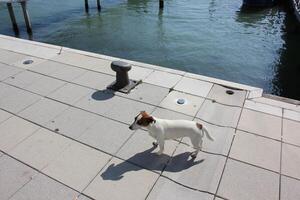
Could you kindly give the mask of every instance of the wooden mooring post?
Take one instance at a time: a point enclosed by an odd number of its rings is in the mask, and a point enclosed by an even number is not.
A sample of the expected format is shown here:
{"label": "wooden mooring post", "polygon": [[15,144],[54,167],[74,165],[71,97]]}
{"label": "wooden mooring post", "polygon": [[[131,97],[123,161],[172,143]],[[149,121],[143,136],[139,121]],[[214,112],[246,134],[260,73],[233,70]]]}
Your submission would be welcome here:
{"label": "wooden mooring post", "polygon": [[164,0],[159,0],[159,8],[162,9],[164,8]]}
{"label": "wooden mooring post", "polygon": [[[88,14],[89,11],[89,4],[88,0],[85,0],[85,9]],[[96,0],[97,2],[97,7],[98,11],[101,11],[101,7],[100,0]]]}
{"label": "wooden mooring post", "polygon": [[20,33],[19,32],[19,29],[16,20],[13,8],[13,3],[20,3],[22,8],[23,13],[25,22],[26,24],[27,31],[30,35],[32,32],[32,28],[29,16],[27,9],[27,1],[29,0],[0,0],[0,4],[1,2],[5,2],[7,6],[8,11],[9,13],[13,28],[16,34]]}

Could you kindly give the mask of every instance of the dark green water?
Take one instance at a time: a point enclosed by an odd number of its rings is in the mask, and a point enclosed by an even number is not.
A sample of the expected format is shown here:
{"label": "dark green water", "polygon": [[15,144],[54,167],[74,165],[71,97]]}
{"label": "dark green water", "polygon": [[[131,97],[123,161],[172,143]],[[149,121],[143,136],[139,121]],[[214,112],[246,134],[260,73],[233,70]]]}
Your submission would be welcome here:
{"label": "dark green water", "polygon": [[[255,86],[264,88],[265,92],[279,95],[296,99],[300,99],[300,34],[295,27],[297,23],[291,12],[284,6],[278,6],[262,10],[248,11],[241,10],[242,0],[166,0],[164,12],[159,12],[158,5],[158,0],[102,0],[102,13],[97,13],[95,1],[90,0],[91,11],[88,15],[84,12],[84,0],[47,1],[39,0],[30,0],[29,9],[33,26],[33,40],[60,45],[138,61],[159,65]],[[0,34],[13,35],[6,7],[3,3],[0,7]],[[22,30],[20,37],[27,38],[22,16],[17,16]],[[18,8],[15,13],[21,13]]]}

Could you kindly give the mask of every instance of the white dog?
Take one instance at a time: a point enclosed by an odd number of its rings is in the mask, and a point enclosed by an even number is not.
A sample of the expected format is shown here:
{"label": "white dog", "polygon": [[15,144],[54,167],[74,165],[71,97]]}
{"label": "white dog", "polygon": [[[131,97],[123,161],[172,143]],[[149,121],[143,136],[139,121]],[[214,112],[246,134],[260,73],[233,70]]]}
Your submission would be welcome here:
{"label": "white dog", "polygon": [[139,115],[136,116],[133,123],[129,128],[132,130],[136,130],[142,128],[146,128],[151,136],[158,141],[152,144],[156,146],[158,145],[160,149],[158,152],[159,155],[163,153],[165,140],[185,137],[189,137],[196,151],[192,152],[191,157],[195,159],[199,151],[202,147],[203,139],[204,135],[213,142],[214,138],[208,133],[207,129],[203,127],[203,125],[197,122],[184,120],[170,120],[155,118],[144,111],[141,111]]}

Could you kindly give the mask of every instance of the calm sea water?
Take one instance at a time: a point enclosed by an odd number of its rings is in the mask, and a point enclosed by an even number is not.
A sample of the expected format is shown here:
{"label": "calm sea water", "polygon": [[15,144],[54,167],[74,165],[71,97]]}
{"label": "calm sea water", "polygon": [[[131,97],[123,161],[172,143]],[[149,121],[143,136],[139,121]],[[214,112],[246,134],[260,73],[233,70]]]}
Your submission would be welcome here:
{"label": "calm sea water", "polygon": [[[165,9],[159,13],[158,0],[102,0],[103,11],[99,14],[96,9],[96,1],[90,0],[90,14],[84,13],[84,0],[53,0],[49,1],[43,0],[29,0],[29,10],[33,26],[33,40],[119,57],[159,65],[232,81],[247,84],[264,88],[265,92],[300,100],[300,33],[296,29],[296,20],[286,6],[278,6],[262,10],[248,11],[241,9],[242,0],[165,0]],[[13,35],[6,7],[1,3],[0,8],[0,34]],[[20,37],[28,39],[20,9],[16,6],[17,19],[22,30]]]}

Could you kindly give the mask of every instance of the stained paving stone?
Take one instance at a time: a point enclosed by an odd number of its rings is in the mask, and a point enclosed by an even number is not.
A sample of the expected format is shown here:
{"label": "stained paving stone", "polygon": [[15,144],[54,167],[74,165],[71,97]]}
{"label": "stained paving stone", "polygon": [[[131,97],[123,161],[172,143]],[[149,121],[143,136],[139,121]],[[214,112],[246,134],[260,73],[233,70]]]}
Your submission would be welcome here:
{"label": "stained paving stone", "polygon": [[[212,153],[219,154],[226,156],[228,155],[231,143],[233,138],[234,132],[235,132],[233,128],[221,127],[213,125],[198,119],[194,120],[202,124],[207,129],[209,133],[214,139],[214,141],[209,140],[204,134],[202,150],[205,151]],[[193,148],[190,138],[186,137],[184,138],[183,138],[182,142],[187,144]]]}
{"label": "stained paving stone", "polygon": [[158,105],[168,94],[169,93],[169,89],[153,85],[145,83],[141,83],[128,94],[126,94],[118,92],[115,94],[117,94],[124,97],[140,101],[154,105]]}
{"label": "stained paving stone", "polygon": [[246,164],[228,159],[225,169],[218,192],[218,195],[227,199],[233,200],[237,200],[244,199],[242,200],[258,199],[262,200],[279,199],[279,174],[274,173],[269,171]]}
{"label": "stained paving stone", "polygon": [[46,124],[45,126],[50,129],[56,132],[67,136],[74,139],[78,139],[83,133],[95,123],[99,120],[100,117],[94,114],[75,108],[70,107],[70,108],[66,110],[58,116],[53,119]]}
{"label": "stained paving stone", "polygon": [[247,133],[238,130],[234,139],[230,153],[230,157],[249,163],[255,165],[268,169],[278,172],[280,171],[280,156],[281,146],[280,142],[262,137]]}
{"label": "stained paving stone", "polygon": [[207,97],[207,96],[211,89],[213,85],[212,83],[207,82],[190,78],[185,77],[183,78],[182,78],[174,88],[176,90],[203,97]]}
{"label": "stained paving stone", "polygon": [[294,200],[299,198],[300,194],[300,181],[298,180],[283,176],[281,178],[281,195],[280,199],[283,200]]}
{"label": "stained paving stone", "polygon": [[232,106],[228,106],[220,104],[211,100],[205,100],[199,111],[196,116],[198,118],[205,121],[218,125],[231,127],[235,128],[237,125],[241,111],[241,108]]}
{"label": "stained paving stone", "polygon": [[171,74],[166,72],[158,71],[153,71],[144,81],[144,82],[163,87],[170,88],[174,87],[177,83],[181,80],[182,76],[174,74]]}
{"label": "stained paving stone", "polygon": [[167,166],[163,173],[163,175],[179,183],[195,189],[215,193],[225,164],[225,157],[216,155],[208,154],[203,152],[199,152],[196,159],[191,159],[190,153],[195,150],[181,143],[177,148],[173,157]]}
{"label": "stained paving stone", "polygon": [[74,79],[72,82],[77,84],[89,87],[95,89],[102,90],[106,90],[107,86],[108,86],[115,81],[115,77],[113,76],[95,72],[89,71]]}
{"label": "stained paving stone", "polygon": [[286,175],[300,179],[300,172],[299,168],[300,164],[300,148],[291,145],[285,144],[283,144],[282,149],[282,174]]}
{"label": "stained paving stone", "polygon": [[45,129],[40,129],[34,134],[18,145],[10,152],[11,155],[29,165],[35,168],[40,170],[47,166],[48,164],[60,155],[63,151],[72,141],[60,135],[54,133]]}
{"label": "stained paving stone", "polygon": [[69,106],[66,105],[55,101],[44,98],[19,113],[20,116],[32,121],[41,125],[43,125],[53,119],[69,107]]}
{"label": "stained paving stone", "polygon": [[167,163],[170,159],[178,143],[173,140],[169,140],[165,142],[165,149],[163,155],[158,155],[157,152],[159,149],[159,147],[156,147],[152,144],[155,140],[147,132],[142,130],[138,130],[126,143],[120,150],[117,154],[117,156],[127,161],[138,165],[142,167],[150,170],[159,172],[165,167]]}
{"label": "stained paving stone", "polygon": [[[160,175],[136,166],[124,161],[114,158],[108,164],[99,174],[87,188],[82,192],[97,200],[104,199],[110,199],[119,200],[127,199],[136,200],[145,199],[150,190]],[[127,186],[130,185],[130,187]]]}
{"label": "stained paving stone", "polygon": [[15,67],[7,65],[0,63],[0,81],[2,81],[8,78],[9,77],[19,73],[23,71],[24,70],[16,67]]}
{"label": "stained paving stone", "polygon": [[109,155],[100,152],[96,150],[86,146],[79,143],[73,142],[67,149],[58,156],[57,155],[55,160],[43,170],[44,173],[54,178],[79,191],[82,191],[105,165],[108,161],[110,157]]}
{"label": "stained paving stone", "polygon": [[14,76],[12,76],[5,80],[4,82],[14,86],[16,86],[20,88],[25,88],[30,85],[39,80],[42,76],[42,75],[33,72],[27,71],[23,71],[23,72],[18,74]]}
{"label": "stained paving stone", "polygon": [[67,200],[71,200],[75,199],[78,194],[79,193],[46,176],[41,174],[37,174],[39,175],[34,176],[32,180],[23,187],[16,193],[12,196],[11,200],[52,200],[56,199]]}
{"label": "stained paving stone", "polygon": [[[165,108],[179,112],[187,115],[194,116],[195,116],[197,112],[201,106],[204,101],[204,98],[199,97],[183,93],[175,91],[173,91],[168,94],[168,95],[160,104],[159,106]],[[180,99],[184,99],[185,102],[183,104],[179,104],[178,101]]]}
{"label": "stained paving stone", "polygon": [[95,92],[95,90],[84,87],[70,83],[67,83],[67,84],[63,86],[55,91],[48,95],[48,97],[71,105],[76,104],[74,103],[80,100],[80,99],[89,94]]}
{"label": "stained paving stone", "polygon": [[[242,90],[238,90],[232,89],[216,84],[214,84],[214,85],[209,93],[207,97],[216,101],[217,102],[228,105],[237,106],[238,106],[242,107],[245,99],[246,97],[246,91]],[[230,93],[231,90],[234,93]]]}
{"label": "stained paving stone", "polygon": [[27,121],[15,116],[10,118],[1,124],[0,125],[0,139],[1,137],[0,144],[0,149],[5,152],[10,152],[11,148],[12,149],[18,144],[31,135],[40,128],[40,127]]}
{"label": "stained paving stone", "polygon": [[193,200],[200,200],[198,199],[205,200],[213,200],[214,196],[210,194],[190,189],[177,184],[161,176],[150,193],[147,199],[148,200],[163,200],[167,199],[178,200],[186,199]]}
{"label": "stained paving stone", "polygon": [[263,113],[254,111],[247,109],[243,109],[240,120],[238,125],[238,129],[246,131],[264,136],[279,140],[281,140],[281,118],[276,116],[270,115]]}
{"label": "stained paving stone", "polygon": [[[44,62],[46,61],[45,59],[41,59],[36,57],[27,56],[21,60],[18,61],[12,64],[13,66],[25,69],[28,69],[34,66]],[[28,61],[33,62],[31,63],[27,63]]]}
{"label": "stained paving stone", "polygon": [[283,119],[283,141],[286,142],[293,144],[298,145],[300,146],[300,122],[295,121],[286,119]]}
{"label": "stained paving stone", "polygon": [[16,192],[32,179],[32,176],[36,174],[36,171],[35,171],[31,168],[5,155],[4,155],[0,157],[0,199],[3,200],[7,200]]}
{"label": "stained paving stone", "polygon": [[0,126],[2,122],[13,116],[13,115],[5,111],[1,110],[0,111]]}
{"label": "stained paving stone", "polygon": [[115,121],[100,117],[99,116],[96,122],[95,122],[93,126],[89,127],[89,129],[85,131],[82,135],[78,140],[84,143],[94,147],[111,154],[115,154],[117,151],[125,142],[131,135],[133,132],[128,127],[128,126],[121,123],[115,122]]}

